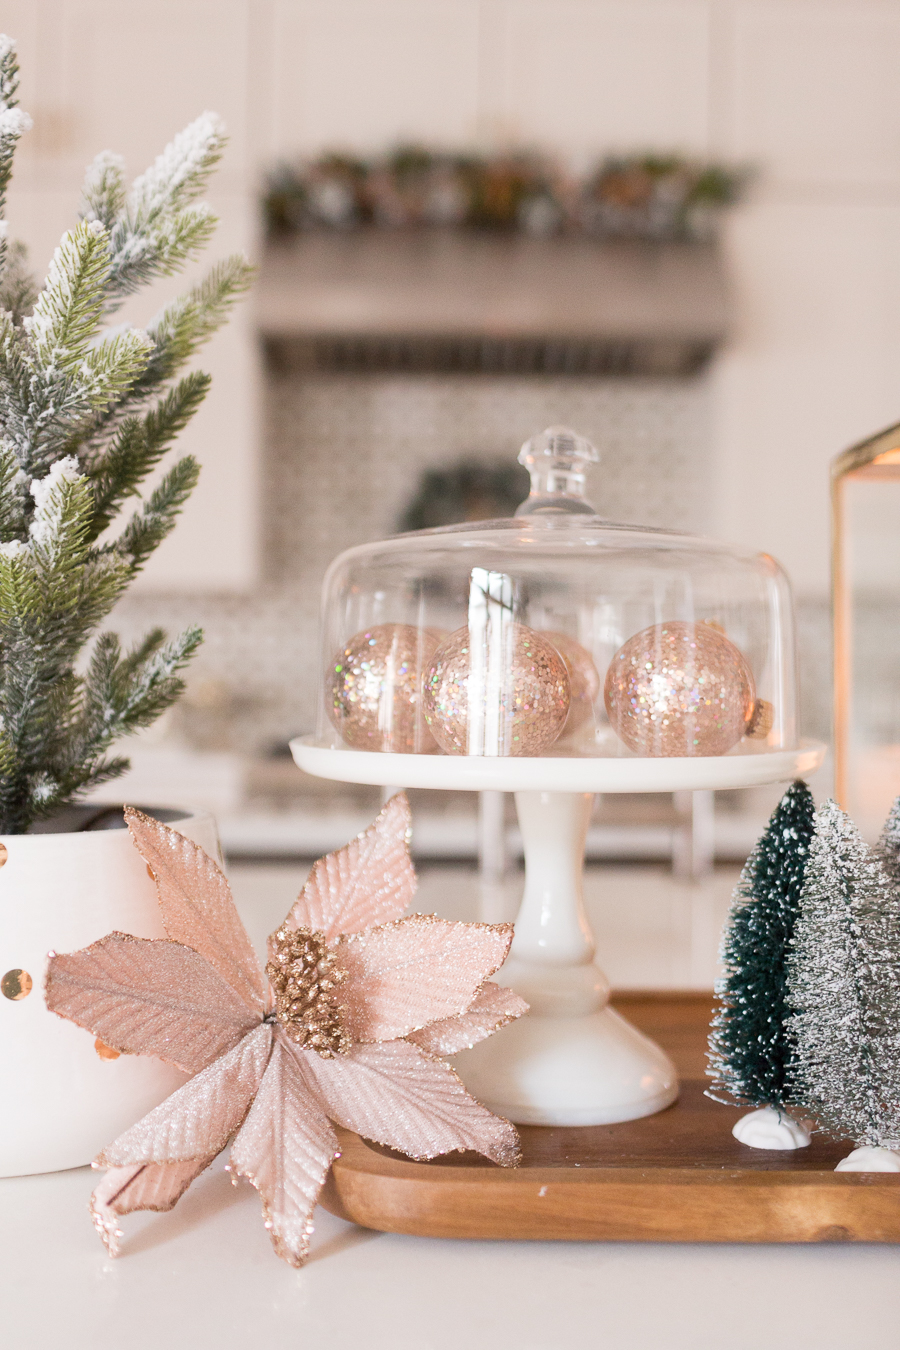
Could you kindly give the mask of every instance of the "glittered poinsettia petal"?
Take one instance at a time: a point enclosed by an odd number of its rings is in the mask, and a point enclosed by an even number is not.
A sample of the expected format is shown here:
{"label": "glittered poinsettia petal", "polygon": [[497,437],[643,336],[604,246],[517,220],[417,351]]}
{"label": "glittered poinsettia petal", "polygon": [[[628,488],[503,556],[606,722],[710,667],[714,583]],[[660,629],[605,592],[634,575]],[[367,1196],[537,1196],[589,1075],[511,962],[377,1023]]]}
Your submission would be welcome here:
{"label": "glittered poinsettia petal", "polygon": [[111,1256],[118,1256],[120,1232],[117,1219],[129,1213],[142,1210],[161,1212],[171,1210],[196,1177],[212,1163],[216,1154],[207,1157],[172,1164],[137,1164],[126,1167],[108,1169],[93,1193],[89,1207],[95,1226]]}
{"label": "glittered poinsettia petal", "polygon": [[155,877],[163,925],[169,937],[192,948],[206,959],[253,1011],[265,1011],[269,987],[235,906],[227,880],[215,861],[197,844],[134,808],[127,807],[124,816],[135,843]]}
{"label": "glittered poinsettia petal", "polygon": [[188,1072],[197,1072],[240,1040],[260,1019],[200,954],[176,942],[138,938],[114,932],[88,947],[73,953],[51,955],[46,981],[46,1005],[54,1012],[89,1030],[108,1046],[120,1052],[153,1055]]}
{"label": "glittered poinsettia petal", "polygon": [[488,981],[468,1008],[457,1016],[433,1023],[409,1035],[408,1039],[429,1055],[441,1057],[451,1055],[473,1046],[528,1011],[528,1004],[510,989]]}
{"label": "glittered poinsettia petal", "polygon": [[232,1172],[249,1180],[262,1197],[265,1221],[277,1254],[293,1266],[300,1266],[306,1258],[312,1229],[312,1213],[330,1167],[339,1150],[335,1132],[309,1088],[297,1062],[278,1033],[274,1041],[271,1058],[254,1103],[230,1151]]}
{"label": "glittered poinsettia petal", "polygon": [[184,1162],[214,1155],[221,1151],[241,1124],[263,1079],[272,1047],[272,1029],[270,1023],[262,1023],[235,1047],[198,1074],[103,1150],[94,1165],[117,1168],[139,1163],[163,1163]]}
{"label": "glittered poinsettia petal", "polygon": [[430,1023],[457,1015],[467,1009],[486,978],[495,972],[505,960],[513,935],[512,926],[453,922],[433,916],[417,915],[343,939],[337,946],[335,962],[347,973],[338,993],[344,1012],[344,1027],[354,1041],[385,1041],[404,1036]]}
{"label": "glittered poinsettia petal", "polygon": [[474,1150],[503,1166],[514,1166],[519,1160],[518,1138],[513,1124],[489,1112],[468,1094],[458,1077],[443,1063],[428,1056],[406,1040],[354,1046],[348,1054],[326,1059],[299,1047],[290,1047],[302,1064],[328,1116],[338,1124],[376,1142],[423,1160],[456,1150]]}
{"label": "glittered poinsettia petal", "polygon": [[410,808],[405,794],[401,793],[391,798],[371,827],[344,848],[319,859],[285,923],[290,927],[303,927],[323,932],[330,941],[340,934],[355,932],[396,919],[408,908],[416,891],[416,877],[409,854]]}

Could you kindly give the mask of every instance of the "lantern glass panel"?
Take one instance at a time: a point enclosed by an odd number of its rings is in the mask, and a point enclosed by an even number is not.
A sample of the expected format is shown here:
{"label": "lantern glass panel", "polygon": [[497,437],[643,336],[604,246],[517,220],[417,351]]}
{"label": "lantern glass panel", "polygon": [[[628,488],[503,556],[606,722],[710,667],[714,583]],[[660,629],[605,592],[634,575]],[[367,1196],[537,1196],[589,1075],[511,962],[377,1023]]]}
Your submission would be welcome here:
{"label": "lantern glass panel", "polygon": [[900,792],[900,428],[895,428],[843,454],[835,463],[833,477],[834,535],[835,743],[836,795],[870,842],[875,842],[893,800]]}

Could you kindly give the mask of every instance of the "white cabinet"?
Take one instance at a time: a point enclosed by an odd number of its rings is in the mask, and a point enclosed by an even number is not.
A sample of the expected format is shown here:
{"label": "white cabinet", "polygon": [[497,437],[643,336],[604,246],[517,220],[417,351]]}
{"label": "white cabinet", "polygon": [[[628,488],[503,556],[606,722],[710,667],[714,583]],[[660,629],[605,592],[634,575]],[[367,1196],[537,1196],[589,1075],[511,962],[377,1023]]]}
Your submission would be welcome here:
{"label": "white cabinet", "polygon": [[763,166],[767,176],[784,185],[874,186],[900,183],[900,7],[884,0],[777,0],[744,0],[735,7],[731,42],[722,47],[723,73],[731,95],[722,144],[727,153]]}
{"label": "white cabinet", "polygon": [[479,53],[479,0],[275,0],[271,20],[271,76],[275,97],[272,130],[275,154],[288,155],[330,148],[378,150],[395,143],[415,141],[456,146],[470,142],[477,132]]}
{"label": "white cabinet", "polygon": [[493,34],[492,68],[484,71],[482,85],[488,118],[517,140],[590,157],[607,151],[670,150],[703,154],[708,148],[709,6],[702,0],[643,0],[634,4],[601,0],[504,0]]}

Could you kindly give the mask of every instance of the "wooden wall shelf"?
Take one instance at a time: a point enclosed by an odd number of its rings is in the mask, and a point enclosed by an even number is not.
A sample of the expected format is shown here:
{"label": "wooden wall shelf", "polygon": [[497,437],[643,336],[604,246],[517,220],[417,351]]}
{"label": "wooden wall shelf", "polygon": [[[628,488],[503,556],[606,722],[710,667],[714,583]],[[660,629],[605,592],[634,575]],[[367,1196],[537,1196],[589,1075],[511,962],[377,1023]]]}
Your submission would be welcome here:
{"label": "wooden wall shelf", "polygon": [[267,248],[256,289],[257,323],[271,363],[281,369],[393,370],[509,374],[604,374],[687,375],[701,369],[727,332],[729,306],[721,258],[713,244],[600,241],[578,237],[545,239],[462,231],[423,230],[407,231],[361,230],[347,233],[312,232]]}

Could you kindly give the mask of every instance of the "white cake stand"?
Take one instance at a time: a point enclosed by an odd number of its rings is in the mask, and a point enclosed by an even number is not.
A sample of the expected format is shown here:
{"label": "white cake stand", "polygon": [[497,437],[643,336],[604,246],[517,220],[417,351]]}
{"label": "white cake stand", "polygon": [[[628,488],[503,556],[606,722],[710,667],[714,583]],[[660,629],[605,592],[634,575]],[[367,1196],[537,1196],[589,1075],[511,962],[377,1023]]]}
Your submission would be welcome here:
{"label": "white cake stand", "polygon": [[464,1054],[458,1068],[468,1088],[489,1108],[517,1123],[565,1126],[607,1124],[651,1115],[669,1105],[679,1093],[675,1068],[664,1052],[609,1007],[609,983],[594,961],[594,942],[584,911],[582,886],[585,839],[593,794],[751,787],[809,775],[822,763],[826,746],[806,740],[796,750],[760,751],[705,758],[492,758],[380,753],[319,746],[309,737],[290,742],[295,761],[305,772],[328,779],[374,785],[474,791],[493,790],[515,792],[526,863],[525,890],[509,958],[498,977],[528,1000],[530,1013]]}

